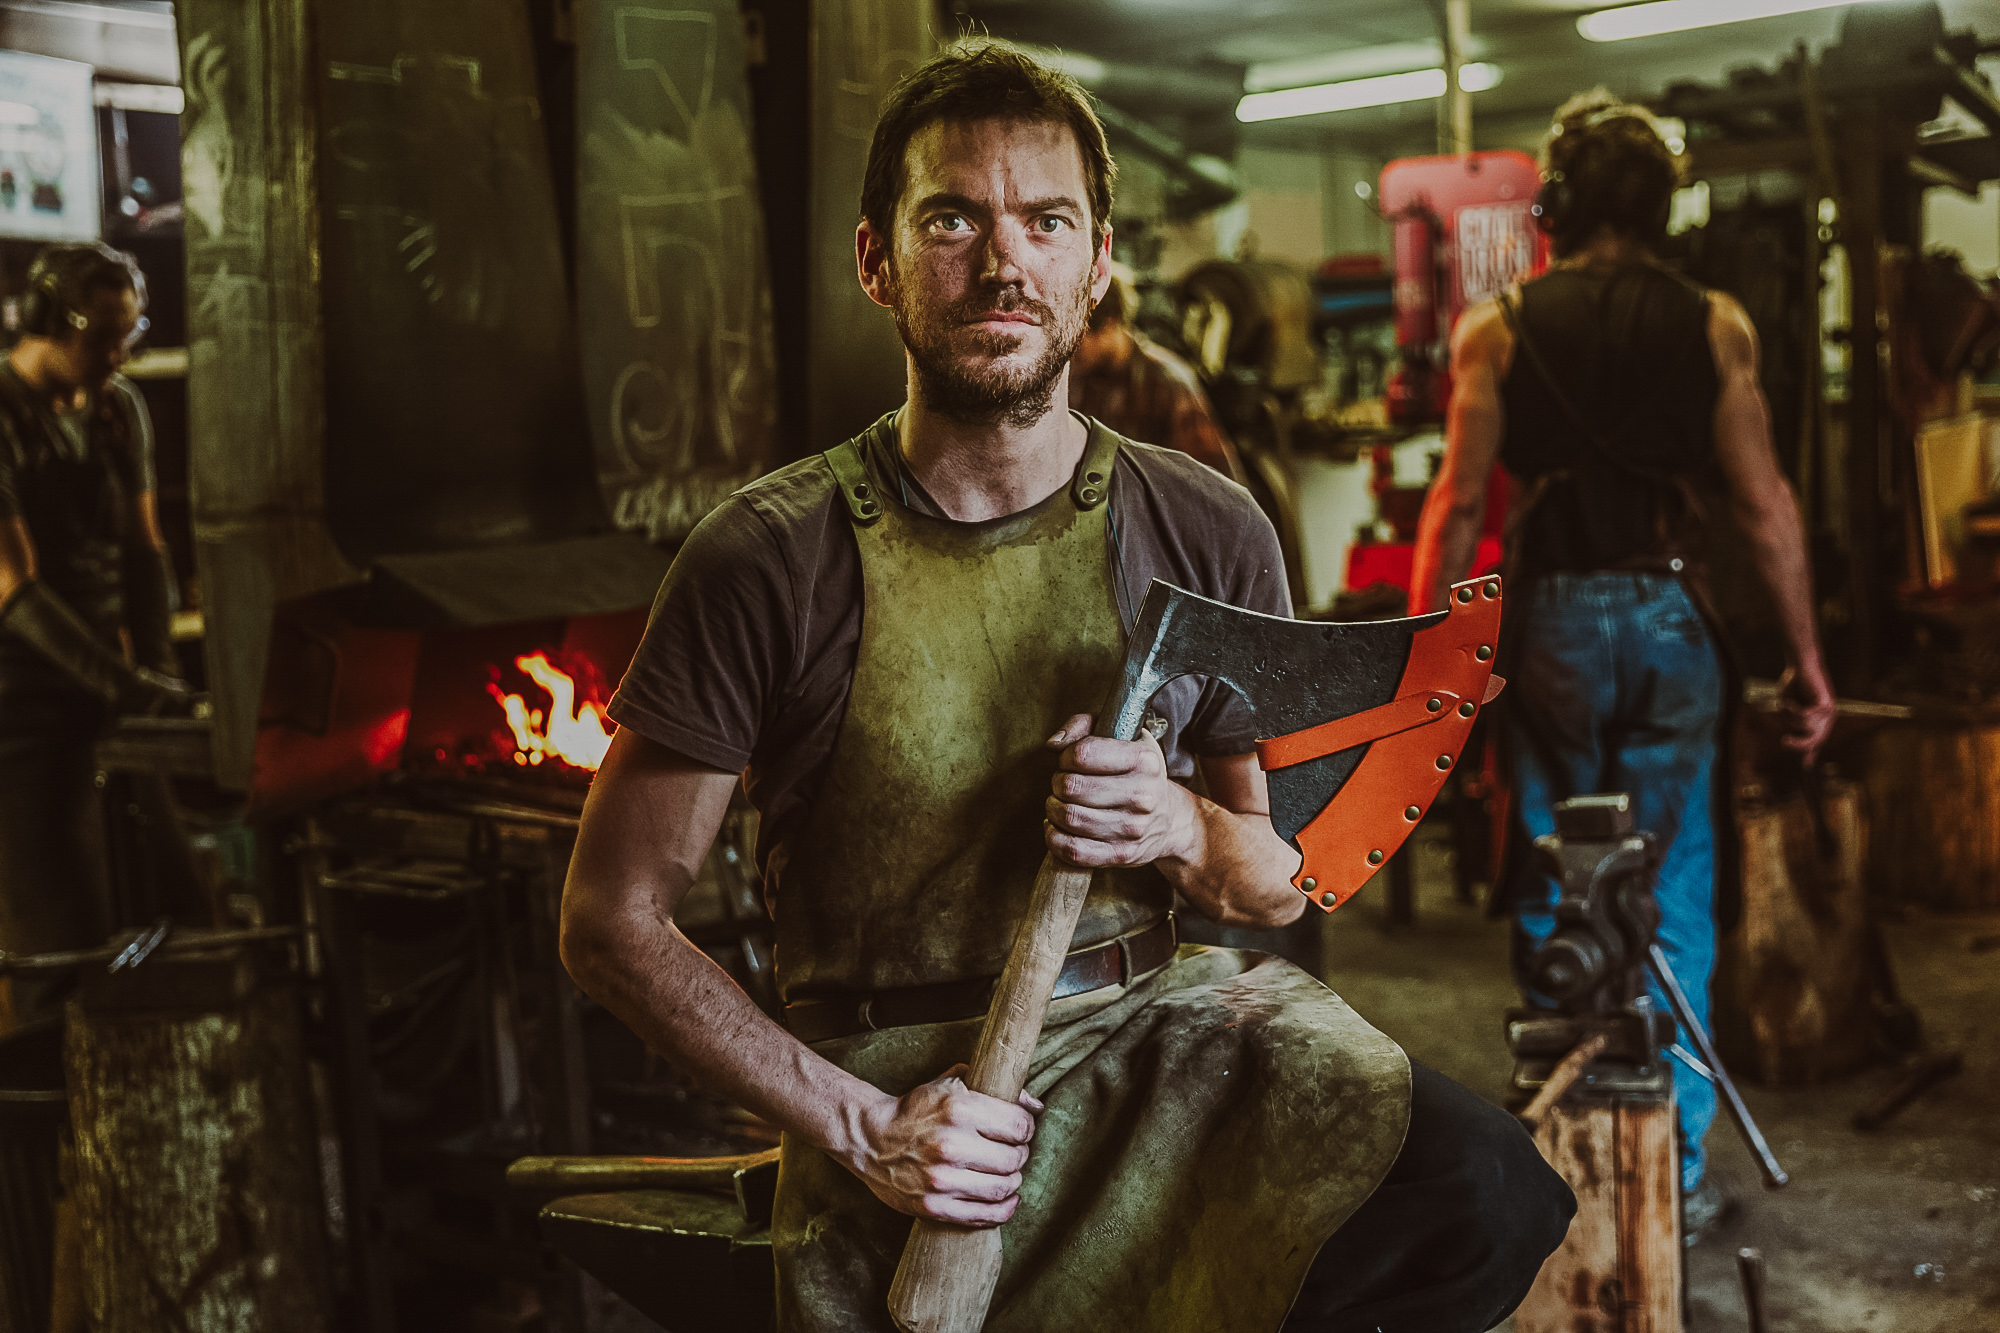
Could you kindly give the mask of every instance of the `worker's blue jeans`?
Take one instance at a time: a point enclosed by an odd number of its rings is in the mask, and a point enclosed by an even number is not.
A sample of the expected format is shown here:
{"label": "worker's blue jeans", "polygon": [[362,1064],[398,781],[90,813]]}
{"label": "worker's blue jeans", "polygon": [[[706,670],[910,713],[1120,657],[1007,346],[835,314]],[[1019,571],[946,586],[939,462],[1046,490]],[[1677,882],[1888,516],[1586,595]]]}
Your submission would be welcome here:
{"label": "worker's blue jeans", "polygon": [[[1719,655],[1686,589],[1673,577],[1634,572],[1546,575],[1507,613],[1520,620],[1504,707],[1518,834],[1539,837],[1554,832],[1553,805],[1574,795],[1624,791],[1631,795],[1635,828],[1657,835],[1664,852],[1655,890],[1662,917],[1658,940],[1705,1027],[1716,948],[1714,913],[1716,842],[1712,801],[1723,686]],[[1671,1060],[1679,1108],[1684,1192],[1699,1184],[1704,1166],[1703,1139],[1717,1108],[1712,1085],[1676,1055]],[[1546,1003],[1526,986],[1524,960],[1553,929],[1557,885],[1524,857],[1516,894],[1515,968],[1529,1004]],[[1668,1012],[1666,997],[1653,981],[1655,1003]],[[1691,1053],[1697,1046],[1683,1031],[1679,1044]]]}

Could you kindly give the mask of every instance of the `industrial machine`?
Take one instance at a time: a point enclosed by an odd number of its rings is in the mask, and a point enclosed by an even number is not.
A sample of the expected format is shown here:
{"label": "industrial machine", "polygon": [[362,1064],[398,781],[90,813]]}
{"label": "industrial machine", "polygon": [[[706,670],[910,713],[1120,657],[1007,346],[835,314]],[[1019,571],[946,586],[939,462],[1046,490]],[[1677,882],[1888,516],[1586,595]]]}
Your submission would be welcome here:
{"label": "industrial machine", "polygon": [[1532,158],[1514,149],[1465,154],[1397,159],[1384,166],[1378,192],[1382,214],[1393,224],[1395,335],[1401,363],[1388,384],[1388,417],[1394,424],[1413,425],[1442,422],[1449,402],[1450,380],[1447,351],[1452,329],[1465,310],[1545,268],[1549,242],[1536,223],[1539,172]]}

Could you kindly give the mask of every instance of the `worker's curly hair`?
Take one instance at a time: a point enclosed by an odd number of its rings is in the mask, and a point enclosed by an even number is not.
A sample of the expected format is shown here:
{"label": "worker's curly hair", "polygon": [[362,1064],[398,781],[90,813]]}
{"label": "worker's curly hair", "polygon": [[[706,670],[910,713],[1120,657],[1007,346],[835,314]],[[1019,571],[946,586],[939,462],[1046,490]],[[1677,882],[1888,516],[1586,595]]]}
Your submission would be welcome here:
{"label": "worker's curly hair", "polygon": [[1683,160],[1669,147],[1655,118],[1644,107],[1623,103],[1602,87],[1571,97],[1556,113],[1542,150],[1543,186],[1538,224],[1550,235],[1553,251],[1560,257],[1582,248],[1602,227],[1654,248],[1664,241],[1673,193],[1683,182]]}
{"label": "worker's curly hair", "polygon": [[1111,219],[1116,167],[1089,93],[1071,76],[1049,67],[1008,42],[982,37],[955,41],[906,75],[888,95],[873,135],[861,193],[861,212],[875,232],[888,237],[906,180],[904,167],[907,145],[918,131],[937,122],[970,122],[999,118],[1065,124],[1072,130],[1083,159],[1093,242],[1100,246]]}

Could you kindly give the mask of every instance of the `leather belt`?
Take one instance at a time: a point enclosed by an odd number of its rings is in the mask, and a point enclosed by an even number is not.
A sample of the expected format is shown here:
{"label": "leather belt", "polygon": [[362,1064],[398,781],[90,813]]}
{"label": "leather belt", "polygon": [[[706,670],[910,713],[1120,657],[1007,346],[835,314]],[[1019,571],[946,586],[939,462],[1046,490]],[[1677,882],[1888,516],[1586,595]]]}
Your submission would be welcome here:
{"label": "leather belt", "polygon": [[[997,977],[882,990],[866,994],[806,999],[785,1006],[784,1024],[797,1039],[810,1044],[871,1030],[954,1021],[983,1015],[989,1008]],[[1158,969],[1171,960],[1177,948],[1177,933],[1172,912],[1149,926],[1107,942],[1071,952],[1066,956],[1051,997],[1057,999],[1131,981]]]}

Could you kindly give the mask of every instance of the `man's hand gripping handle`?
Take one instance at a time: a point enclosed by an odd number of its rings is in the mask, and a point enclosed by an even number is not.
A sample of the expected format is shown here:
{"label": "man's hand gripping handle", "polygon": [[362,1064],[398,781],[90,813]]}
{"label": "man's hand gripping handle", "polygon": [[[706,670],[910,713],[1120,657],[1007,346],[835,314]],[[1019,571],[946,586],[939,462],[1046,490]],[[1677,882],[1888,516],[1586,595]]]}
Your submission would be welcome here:
{"label": "man's hand gripping handle", "polygon": [[[1020,1095],[1050,998],[1091,884],[1092,871],[1065,864],[1049,853],[1041,865],[1027,911],[1000,978],[965,1084],[975,1091],[1012,1103]],[[977,1333],[983,1324],[1000,1269],[1002,1253],[1000,1228],[971,1229],[917,1219],[889,1293],[891,1318],[904,1333]],[[1114,705],[1098,713],[1099,734],[1120,715]]]}

